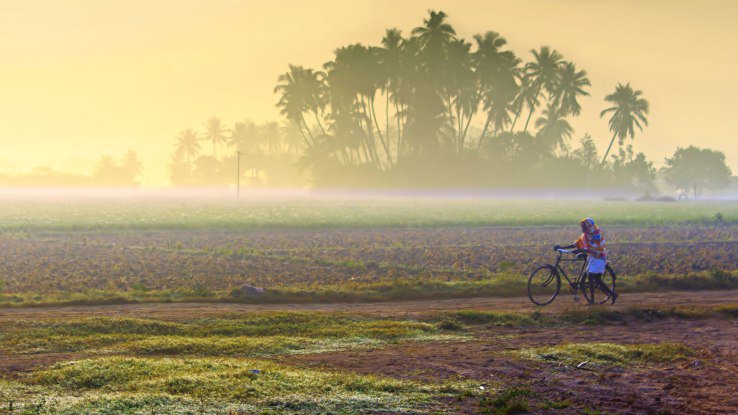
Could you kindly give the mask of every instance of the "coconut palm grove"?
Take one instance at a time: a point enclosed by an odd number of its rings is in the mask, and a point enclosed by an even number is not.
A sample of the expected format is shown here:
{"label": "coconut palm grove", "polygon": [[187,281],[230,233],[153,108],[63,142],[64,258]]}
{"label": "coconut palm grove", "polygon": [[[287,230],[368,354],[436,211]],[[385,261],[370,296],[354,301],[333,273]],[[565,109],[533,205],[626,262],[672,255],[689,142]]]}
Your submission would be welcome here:
{"label": "coconut palm grove", "polygon": [[[354,44],[336,47],[333,58],[317,69],[293,64],[280,76],[274,89],[283,121],[257,125],[247,119],[228,128],[216,116],[204,123],[202,134],[188,128],[178,135],[170,169],[173,184],[201,184],[231,181],[238,157],[246,168],[247,183],[259,185],[282,185],[302,179],[314,187],[415,188],[566,188],[609,187],[642,194],[657,193],[653,184],[658,175],[685,194],[696,184],[673,180],[681,166],[670,162],[659,172],[642,152],[636,152],[638,133],[648,127],[649,103],[643,91],[625,80],[613,86],[612,92],[601,100],[601,118],[612,134],[606,147],[598,149],[589,133],[573,131],[570,121],[582,112],[581,98],[589,95],[590,79],[584,65],[567,59],[552,46],[545,45],[517,57],[502,34],[490,30],[467,39],[459,37],[444,11],[430,11],[420,25],[405,32],[397,28],[387,29],[376,45]],[[728,185],[731,173],[720,150],[690,148],[689,153],[703,151],[714,171],[699,173],[698,188],[720,188]],[[212,147],[212,156],[200,155],[205,146]],[[222,145],[221,158],[217,158],[217,147]],[[579,179],[588,176],[587,184]]]}

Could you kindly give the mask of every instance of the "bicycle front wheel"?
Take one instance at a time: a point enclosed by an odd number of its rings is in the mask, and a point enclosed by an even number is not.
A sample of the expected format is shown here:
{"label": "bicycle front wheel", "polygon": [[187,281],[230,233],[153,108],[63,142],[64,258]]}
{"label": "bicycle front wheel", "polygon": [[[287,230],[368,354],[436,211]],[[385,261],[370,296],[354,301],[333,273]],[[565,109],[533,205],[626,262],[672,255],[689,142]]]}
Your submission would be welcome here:
{"label": "bicycle front wheel", "polygon": [[540,306],[544,306],[552,302],[558,294],[560,290],[561,282],[560,277],[555,267],[548,265],[544,265],[534,271],[529,278],[528,283],[528,296],[533,303]]}
{"label": "bicycle front wheel", "polygon": [[[610,294],[605,291],[602,286],[596,285],[594,287],[594,292],[593,294],[589,285],[589,281],[585,279],[582,289],[583,288],[583,296],[590,302],[596,304],[603,304],[610,300]],[[615,274],[611,267],[608,264],[601,278],[604,285],[614,292],[615,290]]]}

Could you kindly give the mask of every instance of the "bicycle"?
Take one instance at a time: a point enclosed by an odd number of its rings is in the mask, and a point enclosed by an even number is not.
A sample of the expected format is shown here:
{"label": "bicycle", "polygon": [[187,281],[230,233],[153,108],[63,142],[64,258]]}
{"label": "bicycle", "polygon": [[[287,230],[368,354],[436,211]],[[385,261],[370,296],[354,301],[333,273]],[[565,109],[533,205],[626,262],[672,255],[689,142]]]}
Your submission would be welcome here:
{"label": "bicycle", "polygon": [[[599,287],[595,286],[593,291],[590,291],[586,273],[587,261],[587,255],[582,251],[575,250],[557,249],[558,255],[554,265],[547,264],[539,267],[531,274],[528,280],[528,296],[533,303],[539,306],[549,305],[559,294],[561,286],[561,275],[565,278],[574,296],[574,301],[579,301],[580,290],[589,303],[602,304],[610,299],[610,295],[606,293]],[[559,263],[564,262],[581,262],[582,266],[577,277],[572,281]],[[614,291],[616,278],[613,270],[608,263],[602,277],[602,282]],[[576,254],[574,258],[561,258],[564,253]]]}

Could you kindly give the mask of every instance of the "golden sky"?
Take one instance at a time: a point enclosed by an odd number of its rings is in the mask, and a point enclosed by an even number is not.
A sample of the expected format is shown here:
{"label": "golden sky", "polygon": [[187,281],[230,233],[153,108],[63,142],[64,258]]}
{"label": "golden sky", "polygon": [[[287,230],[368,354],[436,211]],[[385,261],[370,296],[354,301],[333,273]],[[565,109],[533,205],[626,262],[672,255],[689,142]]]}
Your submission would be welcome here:
{"label": "golden sky", "polygon": [[35,166],[48,165],[58,170],[88,173],[101,154],[120,156],[128,149],[137,150],[144,164],[144,185],[167,185],[166,167],[174,136],[185,127],[201,128],[206,119],[216,114],[229,124],[246,117],[258,121],[278,119],[272,87],[290,62],[315,67],[331,59],[334,48],[354,42],[378,43],[386,28],[398,27],[406,34],[421,23],[428,9],[444,9],[460,36],[470,39],[472,35],[489,30],[500,32],[521,58],[528,59],[530,49],[549,44],[590,74],[592,96],[583,100],[583,114],[572,122],[578,137],[589,131],[602,149],[609,139],[606,120],[598,118],[605,97],[618,82],[631,82],[651,102],[650,127],[636,137],[635,151],[644,151],[658,165],[679,146],[696,145],[724,150],[734,174],[738,174],[738,125],[735,121],[738,75],[738,2],[727,0],[557,0],[476,1],[380,0],[367,1],[201,0],[0,0],[0,172],[28,171]]}

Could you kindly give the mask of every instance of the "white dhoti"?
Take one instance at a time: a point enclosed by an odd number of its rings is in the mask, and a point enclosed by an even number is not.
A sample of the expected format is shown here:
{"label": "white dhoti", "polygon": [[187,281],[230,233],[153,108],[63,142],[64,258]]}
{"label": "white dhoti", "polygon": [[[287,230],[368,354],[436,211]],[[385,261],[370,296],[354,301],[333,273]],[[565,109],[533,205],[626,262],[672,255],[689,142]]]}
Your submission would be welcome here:
{"label": "white dhoti", "polygon": [[606,265],[606,260],[593,257],[589,255],[588,259],[587,272],[595,274],[604,274]]}

